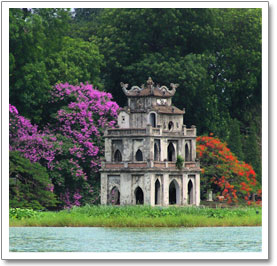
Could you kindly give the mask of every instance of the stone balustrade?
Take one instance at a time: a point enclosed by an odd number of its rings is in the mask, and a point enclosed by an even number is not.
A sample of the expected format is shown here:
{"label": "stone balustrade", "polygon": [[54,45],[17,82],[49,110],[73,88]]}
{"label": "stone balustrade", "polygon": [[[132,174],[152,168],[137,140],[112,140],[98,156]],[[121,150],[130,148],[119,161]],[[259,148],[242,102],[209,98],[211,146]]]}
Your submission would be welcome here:
{"label": "stone balustrade", "polygon": [[127,129],[123,128],[107,129],[105,132],[104,136],[127,136],[125,135],[132,136],[143,136],[147,135],[160,136],[170,136],[170,137],[174,136],[178,137],[179,136],[187,136],[196,137],[196,128],[197,127],[193,126],[190,128],[186,128],[184,125],[183,128],[179,131],[174,131],[164,130],[160,127],[154,128],[148,124],[147,128],[129,128]]}
{"label": "stone balustrade", "polygon": [[[176,163],[174,162],[170,162],[166,161],[162,162],[158,161],[149,161],[145,162],[146,161],[142,162],[102,162],[102,169],[114,169],[133,168],[153,168],[151,167],[163,169],[167,168],[172,169],[176,169]],[[189,169],[200,168],[200,162],[198,161],[196,162],[185,162],[183,167]]]}
{"label": "stone balustrade", "polygon": [[129,135],[127,136],[138,135],[145,135],[147,132],[145,128],[143,129],[139,128],[127,129],[116,128],[118,129],[109,129],[105,132],[108,132],[104,135],[113,136],[124,136]]}

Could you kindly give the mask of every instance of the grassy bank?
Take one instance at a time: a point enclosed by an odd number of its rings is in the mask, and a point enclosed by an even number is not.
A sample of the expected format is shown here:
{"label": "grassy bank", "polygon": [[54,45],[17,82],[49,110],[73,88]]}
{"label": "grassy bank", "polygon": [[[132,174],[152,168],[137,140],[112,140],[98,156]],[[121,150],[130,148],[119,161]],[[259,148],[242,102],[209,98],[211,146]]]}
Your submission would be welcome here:
{"label": "grassy bank", "polygon": [[226,209],[196,208],[198,207],[162,207],[134,206],[124,206],[120,207],[106,206],[86,206],[57,212],[36,212],[30,217],[10,218],[10,226],[32,226],[55,227],[62,227],[66,226],[71,227],[183,227],[201,227],[224,226],[260,226],[262,222],[261,208],[248,208]]}

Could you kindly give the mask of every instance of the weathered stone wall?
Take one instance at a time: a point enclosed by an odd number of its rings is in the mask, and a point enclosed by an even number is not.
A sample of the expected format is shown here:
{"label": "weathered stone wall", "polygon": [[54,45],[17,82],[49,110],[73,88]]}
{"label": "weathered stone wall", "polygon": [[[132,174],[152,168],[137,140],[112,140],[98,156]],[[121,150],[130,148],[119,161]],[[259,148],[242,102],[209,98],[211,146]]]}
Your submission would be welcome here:
{"label": "weathered stone wall", "polygon": [[188,147],[188,158],[190,159],[185,161],[195,161],[196,157],[196,137],[186,137],[176,136],[168,137],[163,135],[157,136],[127,136],[108,138],[105,139],[105,158],[107,162],[114,161],[114,154],[116,150],[120,151],[122,155],[122,161],[136,161],[136,152],[140,149],[143,154],[143,161],[151,160],[155,161],[155,151],[154,146],[156,142],[158,149],[159,156],[159,161],[163,161],[168,160],[168,147],[171,142],[174,147],[175,151],[175,157],[176,159],[178,154],[182,156],[186,160],[186,144]]}
{"label": "weathered stone wall", "polygon": [[[123,172],[119,174],[113,174],[101,173],[101,204],[109,204],[108,199],[111,192],[114,187],[117,187],[120,193],[120,205],[131,205],[136,204],[136,199],[135,192],[138,187],[142,189],[144,197],[144,204],[148,205],[155,206],[155,197],[156,193],[155,188],[155,184],[156,180],[159,180],[160,187],[159,192],[159,200],[158,205],[167,206],[171,203],[169,202],[170,188],[170,184],[173,183],[176,189],[176,197],[177,195],[176,204],[179,205],[187,205],[191,204],[199,206],[200,202],[200,173],[190,173],[190,174],[183,172],[178,174],[160,173],[137,173],[133,172]],[[191,190],[191,194],[189,194],[189,186],[190,180],[192,185]],[[189,202],[190,197],[191,201]]]}
{"label": "weathered stone wall", "polygon": [[[183,115],[177,115],[169,114],[171,115],[165,114],[160,114],[159,113],[157,121],[158,120],[157,124],[160,125],[161,125],[162,129],[166,131],[175,132],[182,131],[183,119]],[[169,130],[169,122],[171,122],[173,123],[173,127]]]}
{"label": "weathered stone wall", "polygon": [[[124,92],[128,98],[128,106],[119,112],[117,128],[113,129],[107,129],[105,132],[105,160],[102,164],[101,175],[101,204],[110,204],[110,194],[113,189],[117,189],[116,195],[120,195],[120,205],[137,204],[135,191],[140,191],[140,197],[143,193],[143,204],[154,206],[155,204],[166,206],[173,202],[179,205],[186,205],[191,204],[196,205],[200,205],[200,167],[199,162],[196,162],[196,127],[187,128],[183,123],[183,116],[184,112],[175,107],[171,106],[172,101],[171,97],[175,94],[176,84],[171,84],[173,90],[169,90],[164,86],[161,88],[154,88],[152,80],[149,78],[147,89],[140,88],[135,86],[128,91],[126,89],[127,84],[122,84]],[[176,161],[177,155],[181,155],[186,160],[182,170],[176,168]],[[120,151],[120,156],[115,156],[116,150]]]}
{"label": "weathered stone wall", "polygon": [[118,116],[118,124],[120,128],[129,128],[130,126],[130,115],[125,111],[121,111]]}

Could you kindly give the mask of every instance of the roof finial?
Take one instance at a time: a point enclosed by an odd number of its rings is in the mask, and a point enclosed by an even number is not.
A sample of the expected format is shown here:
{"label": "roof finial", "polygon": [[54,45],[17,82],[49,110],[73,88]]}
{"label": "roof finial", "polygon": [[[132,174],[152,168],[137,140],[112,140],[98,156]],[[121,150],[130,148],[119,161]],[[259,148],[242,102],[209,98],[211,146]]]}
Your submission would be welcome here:
{"label": "roof finial", "polygon": [[148,87],[149,89],[150,87],[150,94],[153,95],[154,93],[154,85],[153,87],[154,83],[151,77],[149,77],[147,81]]}
{"label": "roof finial", "polygon": [[147,84],[151,86],[152,85],[154,85],[154,83],[151,77],[149,77],[147,81]]}

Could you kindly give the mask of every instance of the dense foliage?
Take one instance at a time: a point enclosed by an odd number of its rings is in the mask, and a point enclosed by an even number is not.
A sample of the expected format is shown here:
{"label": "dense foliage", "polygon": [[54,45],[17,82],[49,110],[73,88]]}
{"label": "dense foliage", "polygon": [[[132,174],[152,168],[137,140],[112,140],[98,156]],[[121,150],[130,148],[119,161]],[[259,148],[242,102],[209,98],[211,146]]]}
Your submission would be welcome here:
{"label": "dense foliage", "polygon": [[[91,84],[82,84],[79,86],[75,86],[67,84],[58,84],[53,89],[50,105],[59,106],[59,110],[54,113],[50,123],[42,130],[38,130],[37,126],[31,124],[29,120],[19,115],[17,110],[14,106],[10,105],[10,150],[21,152],[22,156],[29,160],[29,164],[37,162],[46,168],[51,179],[51,189],[66,207],[79,206],[83,201],[93,203],[99,199],[99,177],[98,170],[100,166],[100,156],[103,156],[103,130],[107,127],[112,127],[115,123],[115,119],[117,115],[118,106],[115,102],[111,101],[111,94],[95,90]],[[19,170],[17,168],[13,171],[10,171],[10,175],[18,174]],[[22,159],[18,158],[18,162]]]}
{"label": "dense foliage", "polygon": [[[255,167],[259,183],[261,179],[261,173],[259,169],[261,164],[261,151],[260,147],[261,129],[261,10],[256,9],[157,9],[105,9],[100,14],[98,30],[91,38],[98,44],[100,51],[105,57],[105,63],[102,73],[105,88],[113,93],[115,100],[121,105],[125,104],[125,99],[118,85],[121,81],[134,85],[141,85],[149,75],[160,84],[170,84],[173,80],[180,84],[173,100],[174,104],[181,109],[186,107],[185,122],[187,126],[196,125],[200,136],[212,132],[222,140],[227,141],[233,134],[232,121],[238,121],[239,141],[244,144],[243,151],[248,151],[247,140],[250,134],[251,122],[255,122],[255,139],[251,147],[255,147],[250,160],[243,158]],[[242,157],[241,151],[233,150],[237,156]]]}
{"label": "dense foliage", "polygon": [[[89,82],[113,94],[115,101],[123,106],[126,100],[119,86],[121,81],[134,85],[140,85],[150,76],[158,83],[167,85],[172,81],[180,84],[173,101],[175,105],[181,109],[186,107],[185,122],[188,126],[196,124],[200,135],[213,133],[221,139],[228,142],[236,156],[254,166],[258,182],[261,182],[261,10],[252,8],[206,9],[177,9],[173,8],[163,9],[108,9],[55,9],[47,8],[45,9],[10,9],[10,103],[17,107],[21,114],[41,127],[49,123],[53,112],[49,105],[51,87],[57,83],[68,82],[75,85],[81,82]],[[237,148],[232,144],[234,135]]]}
{"label": "dense foliage", "polygon": [[49,208],[54,207],[57,203],[56,196],[51,190],[52,184],[48,174],[45,168],[38,163],[32,163],[27,159],[22,157],[19,152],[12,151],[10,152],[9,163],[10,187],[9,199],[10,207],[30,208],[34,209],[38,209]]}
{"label": "dense foliage", "polygon": [[[88,82],[112,94],[116,102],[123,107],[127,100],[119,86],[121,81],[133,85],[141,85],[150,75],[156,83],[167,85],[174,81],[180,85],[172,102],[181,109],[186,108],[184,119],[186,126],[196,125],[198,134],[207,135],[211,132],[226,143],[237,158],[254,167],[257,185],[261,183],[261,9],[248,8],[240,9],[231,8],[225,9],[160,8],[90,9],[37,8],[29,9],[12,8],[9,12],[9,43],[10,103],[17,108],[11,112],[10,145],[12,151],[18,151],[27,159],[46,167],[57,197],[69,206],[81,204],[85,200],[94,203],[98,192],[94,189],[98,179],[96,171],[98,167],[103,145],[101,137],[104,125],[112,126],[117,107],[110,102],[110,94],[102,94],[84,83]],[[108,111],[112,104],[114,110]]]}
{"label": "dense foliage", "polygon": [[10,9],[9,33],[10,81],[10,103],[18,108],[23,116],[28,117],[33,122],[39,125],[45,125],[50,114],[47,107],[50,96],[51,87],[57,83],[64,82],[68,82],[75,85],[80,82],[91,82],[97,86],[100,84],[100,68],[103,62],[97,46],[93,43],[84,41],[81,39],[68,37],[70,30],[72,17],[69,10],[65,9],[59,9],[43,8],[41,9]]}
{"label": "dense foliage", "polygon": [[201,190],[202,198],[204,198],[208,190],[212,190],[216,195],[224,196],[228,203],[241,201],[245,201],[250,205],[253,200],[253,194],[258,197],[257,203],[260,204],[261,200],[261,189],[256,179],[256,174],[251,165],[239,160],[230,150],[226,145],[226,143],[223,143],[217,138],[206,136],[201,136],[197,138],[197,154],[201,161],[202,174],[201,175]]}

